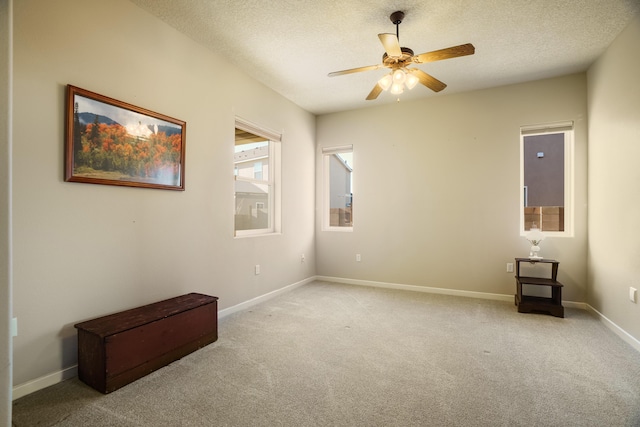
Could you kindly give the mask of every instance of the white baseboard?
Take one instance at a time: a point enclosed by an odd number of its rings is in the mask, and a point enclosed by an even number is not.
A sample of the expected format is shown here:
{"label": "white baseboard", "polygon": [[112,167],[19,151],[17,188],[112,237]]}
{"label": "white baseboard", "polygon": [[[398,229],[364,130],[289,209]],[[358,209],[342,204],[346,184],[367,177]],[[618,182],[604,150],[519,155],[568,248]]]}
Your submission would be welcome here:
{"label": "white baseboard", "polygon": [[299,287],[316,280],[315,276],[303,280],[268,293],[225,309],[219,310],[218,315],[219,320],[229,315],[246,309],[268,300]]}
{"label": "white baseboard", "polygon": [[564,301],[563,299],[562,304],[565,308],[575,308],[585,310],[587,310],[588,303],[580,302]]}
{"label": "white baseboard", "polygon": [[[368,286],[391,289],[412,291],[465,297],[512,302],[514,301],[514,294],[500,294],[462,290],[430,287],[382,282],[371,281],[355,279],[348,279],[335,277],[321,276],[316,276],[316,280],[338,283]],[[587,304],[582,302],[562,301],[563,306],[570,308],[587,309]]]}
{"label": "white baseboard", "polygon": [[317,280],[339,283],[368,286],[391,289],[413,291],[427,293],[467,297],[492,300],[507,301],[514,302],[514,295],[497,294],[481,292],[470,291],[451,289],[420,286],[371,281],[355,279],[347,279],[334,277],[320,276],[316,276]]}
{"label": "white baseboard", "polygon": [[12,400],[18,399],[32,393],[74,377],[77,376],[77,365],[75,365],[64,369],[44,376],[14,387],[12,391]]}
{"label": "white baseboard", "polygon": [[598,318],[612,331],[635,349],[640,352],[640,341],[638,340],[605,316],[593,307],[587,304],[586,303],[587,310]]}

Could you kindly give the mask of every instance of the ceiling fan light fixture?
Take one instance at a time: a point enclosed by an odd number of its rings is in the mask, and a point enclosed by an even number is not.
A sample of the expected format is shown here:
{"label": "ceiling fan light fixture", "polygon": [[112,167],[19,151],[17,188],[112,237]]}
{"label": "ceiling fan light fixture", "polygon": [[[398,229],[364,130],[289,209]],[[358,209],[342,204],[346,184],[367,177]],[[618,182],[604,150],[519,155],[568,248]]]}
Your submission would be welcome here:
{"label": "ceiling fan light fixture", "polygon": [[393,82],[401,85],[405,82],[406,78],[406,76],[405,72],[401,69],[396,69],[393,73]]}
{"label": "ceiling fan light fixture", "polygon": [[408,89],[410,90],[412,89],[418,84],[419,80],[414,74],[410,73],[408,73],[406,77],[406,79],[405,83]]}
{"label": "ceiling fan light fixture", "polygon": [[395,95],[398,95],[403,93],[404,91],[404,87],[403,83],[396,83],[394,82],[391,87],[391,88],[390,92]]}
{"label": "ceiling fan light fixture", "polygon": [[393,78],[391,74],[387,74],[381,78],[378,82],[381,88],[385,91],[389,90],[393,82]]}

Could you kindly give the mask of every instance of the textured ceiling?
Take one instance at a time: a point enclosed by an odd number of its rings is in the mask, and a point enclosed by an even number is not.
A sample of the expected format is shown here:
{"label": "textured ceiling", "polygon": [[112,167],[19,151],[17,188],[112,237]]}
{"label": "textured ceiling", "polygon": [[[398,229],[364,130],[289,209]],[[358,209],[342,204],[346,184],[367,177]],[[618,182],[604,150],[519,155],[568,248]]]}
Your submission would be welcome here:
{"label": "textured ceiling", "polygon": [[330,72],[380,63],[384,50],[376,34],[395,33],[395,27],[388,18],[393,11],[402,10],[406,15],[400,27],[400,45],[412,48],[416,54],[471,42],[476,48],[475,55],[418,65],[421,69],[446,83],[448,87],[438,94],[420,85],[400,96],[401,101],[541,79],[584,71],[609,45],[640,9],[640,0],[342,0],[129,0],[225,59],[311,113],[321,114],[395,102],[397,97],[385,92],[376,101],[364,101],[367,95],[381,76],[385,74],[385,69],[333,77],[326,76]]}

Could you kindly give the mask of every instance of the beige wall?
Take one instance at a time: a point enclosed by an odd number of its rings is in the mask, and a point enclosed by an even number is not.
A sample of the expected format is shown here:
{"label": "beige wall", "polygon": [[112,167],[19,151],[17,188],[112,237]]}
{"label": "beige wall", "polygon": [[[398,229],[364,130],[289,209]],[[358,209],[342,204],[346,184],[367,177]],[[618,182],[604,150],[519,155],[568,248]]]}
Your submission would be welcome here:
{"label": "beige wall", "polygon": [[11,89],[11,77],[10,73],[11,57],[11,0],[0,0],[0,246],[0,373],[0,425],[10,425],[11,419],[12,349],[12,339],[10,335],[11,304],[10,243],[10,175],[11,107],[10,97]]}
{"label": "beige wall", "polygon": [[[14,342],[14,384],[18,385],[76,364],[76,334],[73,324],[90,318],[193,291],[218,296],[221,310],[314,276],[315,118],[126,0],[22,0],[15,3],[14,218],[14,310],[21,328]],[[63,153],[64,93],[67,83],[186,121],[186,192],[69,183],[63,182]],[[235,114],[265,127],[283,132],[282,235],[255,238],[233,239],[233,155]],[[254,275],[254,264],[261,264],[261,275]],[[303,252],[307,262],[299,261]]]}
{"label": "beige wall", "polygon": [[640,189],[640,86],[637,79],[640,74],[640,17],[636,17],[588,72],[589,156],[589,247],[588,252],[589,304],[631,335],[640,341],[640,300],[635,305],[628,298],[629,287],[640,289]]}
{"label": "beige wall", "polygon": [[[586,74],[578,74],[559,78],[460,94],[438,96],[423,101],[407,102],[321,116],[317,123],[317,153],[325,146],[354,144],[354,228],[352,234],[321,231],[320,215],[316,220],[318,275],[410,285],[512,295],[515,291],[514,273],[506,273],[506,264],[516,257],[529,255],[529,244],[519,233],[520,173],[520,126],[569,120],[575,121],[575,237],[547,238],[541,246],[543,256],[560,260],[559,280],[565,284],[564,300],[584,302],[586,298]],[[361,253],[362,262],[356,262],[356,253]],[[318,183],[322,170],[317,165]]]}

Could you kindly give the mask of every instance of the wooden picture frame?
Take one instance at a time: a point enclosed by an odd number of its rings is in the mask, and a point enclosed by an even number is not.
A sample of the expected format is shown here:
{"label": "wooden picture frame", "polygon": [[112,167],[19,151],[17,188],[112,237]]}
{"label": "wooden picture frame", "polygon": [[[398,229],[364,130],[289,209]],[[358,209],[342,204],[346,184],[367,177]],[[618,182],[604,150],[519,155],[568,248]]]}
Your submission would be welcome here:
{"label": "wooden picture frame", "polygon": [[65,181],[110,185],[163,189],[184,191],[186,122],[76,87],[68,84],[66,101],[65,152]]}

